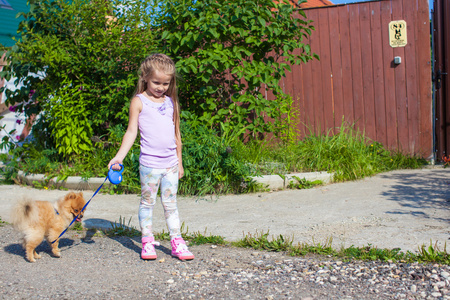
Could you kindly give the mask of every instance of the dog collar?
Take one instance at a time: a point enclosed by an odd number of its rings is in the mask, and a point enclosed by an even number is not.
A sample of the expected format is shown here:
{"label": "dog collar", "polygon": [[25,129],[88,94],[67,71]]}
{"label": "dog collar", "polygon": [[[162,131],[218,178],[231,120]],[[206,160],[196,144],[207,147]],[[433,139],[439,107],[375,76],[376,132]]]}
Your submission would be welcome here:
{"label": "dog collar", "polygon": [[56,214],[59,215],[59,213],[56,209],[55,207],[54,209]]}

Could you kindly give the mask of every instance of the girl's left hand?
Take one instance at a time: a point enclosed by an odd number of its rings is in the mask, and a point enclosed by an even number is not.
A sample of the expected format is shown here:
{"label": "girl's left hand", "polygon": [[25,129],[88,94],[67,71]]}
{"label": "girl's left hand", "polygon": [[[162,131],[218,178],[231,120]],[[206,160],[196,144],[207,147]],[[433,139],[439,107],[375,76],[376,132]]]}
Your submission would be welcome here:
{"label": "girl's left hand", "polygon": [[182,164],[179,165],[178,176],[180,180],[184,175],[184,169]]}

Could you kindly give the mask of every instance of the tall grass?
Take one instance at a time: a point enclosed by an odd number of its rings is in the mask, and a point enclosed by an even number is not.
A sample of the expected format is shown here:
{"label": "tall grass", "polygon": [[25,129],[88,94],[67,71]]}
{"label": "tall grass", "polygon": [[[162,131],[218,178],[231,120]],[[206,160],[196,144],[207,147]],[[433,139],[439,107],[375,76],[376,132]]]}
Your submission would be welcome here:
{"label": "tall grass", "polygon": [[[197,195],[253,192],[261,188],[252,180],[252,176],[275,174],[283,175],[298,172],[325,171],[334,173],[334,181],[343,181],[359,179],[382,172],[398,169],[418,168],[427,163],[424,159],[386,150],[380,143],[370,141],[363,133],[356,130],[350,125],[342,125],[334,134],[330,131],[326,134],[316,134],[312,132],[305,138],[296,142],[254,141],[244,143],[239,137],[242,132],[231,132],[227,135],[220,137],[215,130],[202,126],[193,126],[186,122],[182,122],[183,146],[183,162],[185,174],[180,183],[179,193],[183,195]],[[106,176],[108,162],[115,153],[124,132],[123,128],[118,128],[115,132],[113,142],[96,142],[93,153],[86,153],[69,161],[60,161],[54,149],[39,149],[30,144],[16,149],[11,158],[4,154],[0,159],[9,159],[3,171],[4,178],[10,182],[15,179],[18,169],[30,173],[43,173],[50,177],[56,176],[61,180],[68,176],[101,177]],[[139,171],[139,148],[137,142],[125,160],[124,181],[109,192],[122,193],[140,193]]]}
{"label": "tall grass", "polygon": [[[247,150],[240,149],[239,156],[255,165],[260,172],[267,173],[263,166],[267,166],[269,161],[276,162],[283,167],[284,173],[295,172],[326,171],[335,172],[334,181],[340,181],[353,180],[383,172],[397,169],[418,168],[427,163],[423,158],[409,156],[398,152],[391,152],[387,150],[378,142],[372,142],[366,138],[364,134],[347,125],[343,125],[334,135],[330,132],[321,135],[312,133],[304,139],[292,144],[283,144],[260,142],[247,145]],[[271,172],[270,167],[267,171]]]}

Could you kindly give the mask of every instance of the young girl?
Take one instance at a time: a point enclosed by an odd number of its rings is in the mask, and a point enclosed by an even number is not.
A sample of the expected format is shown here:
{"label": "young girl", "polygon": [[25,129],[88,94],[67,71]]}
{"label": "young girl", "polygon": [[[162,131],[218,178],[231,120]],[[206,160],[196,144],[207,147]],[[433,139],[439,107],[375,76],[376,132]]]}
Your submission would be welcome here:
{"label": "young girl", "polygon": [[115,157],[109,162],[108,167],[119,168],[113,164],[122,163],[133,144],[139,128],[140,136],[140,147],[141,151],[139,161],[140,165],[141,197],[139,209],[139,220],[142,233],[142,250],[141,255],[142,259],[156,259],[156,254],[154,246],[160,244],[155,241],[152,231],[152,222],[153,208],[155,204],[158,190],[161,186],[161,201],[164,209],[165,217],[171,238],[172,256],[185,260],[194,259],[194,255],[189,251],[181,235],[180,225],[176,197],[178,186],[178,181],[184,174],[182,162],[181,137],[179,125],[180,116],[176,85],[176,72],[174,62],[167,56],[163,54],[153,54],[145,59],[139,70],[139,80],[135,94],[131,101],[129,112],[129,123],[120,148]]}

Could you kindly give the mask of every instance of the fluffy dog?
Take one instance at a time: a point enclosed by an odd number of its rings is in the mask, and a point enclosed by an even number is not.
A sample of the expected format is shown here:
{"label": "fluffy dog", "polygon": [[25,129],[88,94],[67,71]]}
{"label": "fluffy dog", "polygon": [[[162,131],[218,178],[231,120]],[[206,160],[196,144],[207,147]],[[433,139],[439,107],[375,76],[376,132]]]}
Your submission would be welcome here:
{"label": "fluffy dog", "polygon": [[84,216],[82,210],[86,202],[82,193],[71,192],[58,200],[54,203],[47,201],[35,201],[26,198],[18,202],[16,206],[13,208],[11,218],[14,228],[24,234],[23,243],[28,261],[32,262],[41,257],[34,249],[43,242],[44,236],[52,248],[52,253],[56,258],[61,256],[60,251],[58,246],[59,240],[52,243],[67,227],[78,214],[78,222]]}

